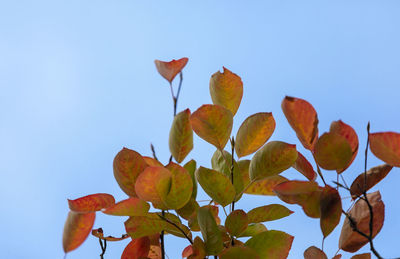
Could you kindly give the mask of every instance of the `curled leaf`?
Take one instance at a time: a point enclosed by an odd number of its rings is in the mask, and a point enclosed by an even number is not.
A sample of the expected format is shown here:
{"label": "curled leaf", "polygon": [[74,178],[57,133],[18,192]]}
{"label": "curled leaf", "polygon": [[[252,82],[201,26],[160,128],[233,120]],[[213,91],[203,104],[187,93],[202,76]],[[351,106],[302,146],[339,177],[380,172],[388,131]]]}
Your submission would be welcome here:
{"label": "curled leaf", "polygon": [[185,57],[180,59],[167,62],[165,61],[155,60],[155,64],[157,69],[161,76],[165,78],[167,81],[171,83],[177,74],[181,72],[181,71],[186,65],[189,59]]}
{"label": "curled leaf", "polygon": [[103,240],[112,241],[120,241],[129,238],[129,235],[127,234],[123,234],[120,238],[111,236],[104,237],[104,234],[102,228],[97,228],[99,229],[93,229],[91,233],[92,233],[92,235]]}
{"label": "curled leaf", "polygon": [[90,232],[93,227],[95,219],[95,212],[87,213],[78,213],[70,211],[64,226],[63,237],[63,249],[65,253],[67,253],[79,247],[86,239],[90,233]]}
{"label": "curled leaf", "polygon": [[85,196],[74,200],[68,200],[69,207],[72,211],[80,213],[85,213],[98,211],[104,208],[107,208],[115,204],[115,200],[113,196],[109,194],[103,193],[97,193],[99,194],[94,194]]}

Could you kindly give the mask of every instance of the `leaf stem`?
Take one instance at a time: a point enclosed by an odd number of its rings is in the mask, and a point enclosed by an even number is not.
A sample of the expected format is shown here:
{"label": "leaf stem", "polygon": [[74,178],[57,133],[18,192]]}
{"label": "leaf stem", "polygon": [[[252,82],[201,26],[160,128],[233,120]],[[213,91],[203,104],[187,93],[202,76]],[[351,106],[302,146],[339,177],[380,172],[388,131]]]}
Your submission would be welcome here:
{"label": "leaf stem", "polygon": [[[162,259],[165,259],[165,251],[164,236],[164,230],[162,230],[160,235],[161,251],[161,255]],[[165,212],[163,209],[161,212],[163,217],[164,217],[165,213]]]}
{"label": "leaf stem", "polygon": [[166,218],[165,215],[159,216],[161,215],[157,214],[159,217],[168,223],[172,225],[180,231],[190,243],[191,244],[193,244],[193,240],[186,234],[182,228],[181,228],[175,223]]}

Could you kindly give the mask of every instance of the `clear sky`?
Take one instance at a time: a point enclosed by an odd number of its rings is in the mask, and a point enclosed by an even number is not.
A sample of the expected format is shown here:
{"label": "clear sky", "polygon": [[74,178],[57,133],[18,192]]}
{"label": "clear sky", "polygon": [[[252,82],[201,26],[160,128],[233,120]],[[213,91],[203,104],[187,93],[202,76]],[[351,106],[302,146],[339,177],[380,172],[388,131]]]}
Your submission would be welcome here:
{"label": "clear sky", "polygon": [[[344,175],[349,184],[363,169],[363,152],[366,142],[366,124],[371,120],[371,131],[400,131],[399,105],[400,95],[400,1],[392,1],[152,1],[114,0],[24,1],[0,1],[0,166],[1,228],[0,241],[2,258],[63,258],[61,240],[63,227],[68,211],[67,199],[100,192],[111,193],[118,201],[126,197],[113,178],[112,163],[114,156],[124,146],[150,156],[150,142],[155,145],[159,157],[164,163],[169,159],[168,137],[172,116],[172,104],[167,82],[155,71],[154,59],[168,60],[185,56],[190,58],[184,72],[184,80],[178,111],[188,108],[194,111],[202,104],[211,102],[208,85],[210,76],[224,66],[241,76],[244,83],[244,96],[235,120],[234,133],[246,117],[257,112],[272,112],[278,125],[271,139],[297,144],[300,151],[305,153],[279,107],[285,94],[302,98],[312,103],[319,115],[321,133],[328,131],[331,121],[340,119],[354,127],[360,139],[360,155]],[[386,219],[383,229],[375,241],[377,250],[386,258],[399,256],[400,208],[398,185],[400,181],[400,170],[396,167],[378,186],[386,206]],[[322,238],[318,220],[307,218],[297,205],[286,205],[296,213],[287,218],[265,224],[270,229],[283,230],[295,236],[289,259],[302,258],[303,250],[312,245],[320,246]],[[124,232],[124,218],[98,214],[95,227],[102,227],[106,233],[117,236]],[[214,148],[196,136],[194,149],[187,159],[195,158],[200,165],[210,167],[210,158]],[[100,248],[95,237],[90,237],[79,249],[70,253],[67,258],[99,258]],[[281,202],[276,198],[247,196],[235,206],[246,211],[252,207]],[[187,244],[186,240],[168,237],[166,242],[169,259],[180,258],[181,251]],[[338,248],[339,227],[326,239],[325,250],[331,258]],[[127,242],[109,244],[105,258],[118,258]],[[297,172],[290,170],[284,174],[291,179],[306,179]],[[380,160],[370,156],[369,167],[381,164]],[[330,182],[335,179],[335,172],[324,172]],[[343,205],[348,207],[348,198]]]}

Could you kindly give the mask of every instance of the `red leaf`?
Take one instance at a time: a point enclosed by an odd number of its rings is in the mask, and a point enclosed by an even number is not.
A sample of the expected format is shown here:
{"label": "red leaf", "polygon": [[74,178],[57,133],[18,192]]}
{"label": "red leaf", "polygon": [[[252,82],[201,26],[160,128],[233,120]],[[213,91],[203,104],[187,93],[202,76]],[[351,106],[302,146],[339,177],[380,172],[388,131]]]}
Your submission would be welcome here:
{"label": "red leaf", "polygon": [[183,68],[184,68],[188,61],[188,58],[185,57],[180,59],[167,62],[165,61],[155,60],[155,64],[157,69],[161,76],[171,83],[177,74],[180,73]]}
{"label": "red leaf", "polygon": [[377,166],[372,168],[366,172],[366,177],[364,173],[361,173],[353,182],[350,188],[350,192],[354,200],[357,196],[361,196],[361,195],[364,191],[368,191],[370,189],[382,180],[390,172],[393,167],[387,164],[382,164],[384,165]]}
{"label": "red leaf", "polygon": [[70,211],[67,218],[66,222],[64,226],[63,237],[63,247],[65,254],[79,247],[86,239],[90,233],[90,232],[93,227],[95,219],[95,212],[85,214],[81,213],[77,213],[72,211]]}
{"label": "red leaf", "polygon": [[146,258],[149,253],[150,249],[150,241],[149,237],[141,237],[143,238],[134,239],[126,246],[122,254],[121,259],[135,259]]}
{"label": "red leaf", "polygon": [[320,200],[320,208],[321,212],[320,225],[324,237],[326,237],[333,231],[335,227],[339,224],[342,212],[342,207],[341,198],[337,190],[327,185],[322,190]]}
{"label": "red leaf", "polygon": [[135,197],[132,197],[125,200],[123,200],[112,206],[104,210],[103,209],[103,213],[110,215],[121,216],[142,216],[146,215],[149,210],[150,206],[149,204],[144,201],[140,199]]}
{"label": "red leaf", "polygon": [[314,246],[312,246],[308,248],[304,251],[304,258],[307,259],[328,259],[326,255],[323,251],[318,248]]}
{"label": "red leaf", "polygon": [[104,234],[102,228],[98,228],[100,229],[93,229],[91,233],[92,233],[92,235],[103,240],[112,241],[120,241],[129,238],[129,235],[127,234],[123,234],[120,238],[111,236],[104,237]]}
{"label": "red leaf", "polygon": [[371,259],[371,254],[369,253],[364,253],[362,254],[358,254],[351,257],[350,259]]}
{"label": "red leaf", "polygon": [[298,153],[297,159],[296,161],[292,167],[294,168],[302,174],[308,179],[313,182],[316,178],[316,173],[313,168],[309,161],[299,152]]}
{"label": "red leaf", "polygon": [[369,134],[370,148],[374,155],[388,164],[396,167],[400,167],[400,134],[393,132],[382,132],[378,133],[373,133]]}
{"label": "red leaf", "polygon": [[193,254],[193,249],[192,245],[188,245],[182,252],[182,258],[184,258],[188,257]]}
{"label": "red leaf", "polygon": [[109,194],[101,193],[97,193],[99,194],[94,194],[86,196],[73,200],[68,200],[69,207],[72,211],[80,213],[85,213],[98,211],[104,208],[107,208],[115,204],[115,200],[113,196]]}

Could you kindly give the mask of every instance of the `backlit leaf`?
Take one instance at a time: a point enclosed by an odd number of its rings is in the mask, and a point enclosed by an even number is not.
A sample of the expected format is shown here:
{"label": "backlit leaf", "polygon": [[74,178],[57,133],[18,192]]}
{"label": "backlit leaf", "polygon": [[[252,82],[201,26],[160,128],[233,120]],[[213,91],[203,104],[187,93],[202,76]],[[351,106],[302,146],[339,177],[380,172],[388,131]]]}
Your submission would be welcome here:
{"label": "backlit leaf", "polygon": [[370,148],[374,155],[388,164],[396,167],[400,167],[400,133],[390,132],[382,132],[378,133],[373,133],[369,134]]}
{"label": "backlit leaf", "polygon": [[233,122],[233,116],[231,112],[222,106],[216,105],[203,105],[191,115],[190,120],[193,131],[200,137],[222,151],[226,144],[229,139],[232,128]]}
{"label": "backlit leaf", "polygon": [[179,215],[180,216],[185,219],[188,220],[193,213],[195,213],[199,207],[199,205],[195,199],[193,198],[192,198],[181,208],[176,210]]}
{"label": "backlit leaf", "polygon": [[132,150],[124,148],[115,156],[113,163],[114,176],[121,189],[129,196],[136,197],[135,188],[135,184],[136,180],[139,175],[148,165],[140,154]]}
{"label": "backlit leaf", "polygon": [[95,219],[95,212],[89,213],[78,213],[70,211],[64,226],[63,237],[63,249],[65,253],[67,253],[79,247],[86,239],[90,233],[93,227]]}
{"label": "backlit leaf", "polygon": [[252,223],[247,226],[247,228],[238,236],[241,237],[250,237],[258,234],[262,232],[267,231],[267,228],[261,223]]}
{"label": "backlit leaf", "polygon": [[163,167],[163,164],[157,160],[153,158],[145,156],[143,156],[143,158],[148,166],[158,166]]}
{"label": "backlit leaf", "polygon": [[231,247],[227,249],[224,250],[219,256],[220,259],[241,259],[245,258],[250,259],[258,259],[260,258],[257,253],[252,249],[248,247],[242,246],[234,246],[236,247]]}
{"label": "backlit leaf", "polygon": [[145,216],[135,216],[131,217],[126,221],[125,222],[125,227],[127,234],[128,234],[133,238],[140,238],[146,236],[148,236],[159,233],[165,228],[167,223],[163,220],[155,213],[149,213]]}
{"label": "backlit leaf", "polygon": [[273,230],[269,230],[258,234],[250,238],[245,244],[246,246],[251,248],[257,252],[261,259],[283,259],[287,257],[291,248],[292,243],[294,237],[284,232],[280,231]]}
{"label": "backlit leaf", "polygon": [[314,218],[320,218],[320,198],[321,190],[316,182],[304,181],[286,181],[274,187],[274,191],[278,196],[282,200],[287,203],[292,204],[297,204],[302,206],[303,210],[307,216]]}
{"label": "backlit leaf", "polygon": [[134,239],[126,246],[122,254],[121,259],[137,259],[146,258],[149,252],[150,248],[150,241],[148,237],[141,237],[143,238]]}
{"label": "backlit leaf", "polygon": [[[368,243],[368,240],[352,229],[349,219],[346,217],[345,221],[344,221],[339,241],[339,248],[345,251],[350,252],[355,252]],[[358,229],[367,235],[371,234],[370,233],[369,225],[370,217],[370,212],[367,204],[363,199],[359,199],[351,209],[348,214],[353,218],[355,222]],[[374,217],[373,218],[373,229],[372,236],[375,237],[380,231],[383,225],[385,212],[384,203],[382,202],[380,193],[378,191],[373,193],[367,194],[367,198],[371,205]]]}
{"label": "backlit leaf", "polygon": [[169,191],[166,196],[160,196],[164,204],[170,209],[179,209],[183,207],[190,199],[192,194],[193,185],[192,180],[189,174],[186,169],[175,163],[171,162],[166,167],[171,173],[171,183]]}
{"label": "backlit leaf", "polygon": [[205,248],[207,255],[216,255],[223,249],[223,245],[221,233],[218,228],[213,215],[208,207],[199,207],[197,214],[198,221],[205,244]]}
{"label": "backlit leaf", "polygon": [[315,145],[314,154],[316,160],[319,165],[323,168],[327,170],[337,170],[338,173],[342,172],[344,168],[346,168],[351,160],[353,155],[350,145],[346,138],[338,134],[329,132],[330,133],[324,133],[317,141]]}
{"label": "backlit leaf", "polygon": [[248,218],[246,214],[243,210],[234,210],[234,211],[230,213],[227,217],[225,221],[225,227],[228,232],[232,235],[234,236],[238,236],[246,229],[249,222],[248,223]]}
{"label": "backlit leaf", "polygon": [[269,204],[271,205],[267,205],[255,208],[249,211],[247,215],[248,217],[249,223],[256,223],[268,221],[271,221],[283,218],[288,216],[294,212],[288,209],[284,206],[279,204]]}
{"label": "backlit leaf", "polygon": [[189,109],[186,109],[175,116],[173,121],[169,135],[169,148],[172,155],[177,162],[181,163],[190,152],[193,148],[193,133],[190,122],[190,116],[191,114]]}
{"label": "backlit leaf", "polygon": [[330,128],[330,132],[338,134],[342,136],[347,140],[350,145],[352,152],[352,157],[350,161],[347,166],[340,171],[338,172],[340,173],[346,169],[348,167],[349,167],[354,160],[357,154],[359,144],[358,137],[354,129],[340,120],[339,121],[335,121],[331,123]]}
{"label": "backlit leaf", "polygon": [[304,251],[304,259],[328,259],[328,258],[324,252],[318,248],[314,246],[312,246],[308,248]]}
{"label": "backlit leaf", "polygon": [[217,171],[201,167],[196,170],[195,176],[196,175],[197,180],[202,187],[205,192],[216,202],[224,206],[228,205],[234,200],[235,196],[235,190],[228,177],[221,173]]}
{"label": "backlit leaf", "polygon": [[223,68],[223,73],[217,72],[213,74],[210,80],[210,93],[213,103],[217,105],[220,105],[231,111],[234,116],[239,107],[242,98],[243,92],[243,85],[242,81],[240,77],[224,67]]}
{"label": "backlit leaf", "polygon": [[238,157],[242,157],[251,154],[256,151],[266,143],[271,136],[274,131],[275,127],[275,121],[271,113],[262,112],[254,114],[247,118],[245,120],[240,127],[236,135],[235,148]]}
{"label": "backlit leaf", "polygon": [[[196,237],[193,242],[193,245],[188,246],[189,248],[185,255],[189,258],[187,259],[202,259],[206,257],[205,245],[203,241],[200,237]],[[184,257],[183,253],[182,256],[183,257]]]}
{"label": "backlit leaf", "polygon": [[170,190],[171,184],[172,173],[168,169],[161,167],[153,166],[149,166],[140,174],[136,181],[135,188],[138,196],[141,200],[152,202],[155,207],[162,209],[167,209],[162,201],[166,199],[166,197]]}
{"label": "backlit leaf", "polygon": [[299,152],[298,151],[298,156],[296,161],[293,165],[293,169],[294,168],[306,177],[308,180],[313,181],[316,179],[316,173],[313,168],[309,161]]}
{"label": "backlit leaf", "polygon": [[320,198],[320,209],[321,211],[320,226],[324,237],[327,237],[335,228],[339,224],[342,212],[342,207],[341,198],[337,190],[327,185],[322,190]]}
{"label": "backlit leaf", "polygon": [[107,208],[115,204],[115,200],[113,196],[109,194],[103,193],[97,193],[99,194],[94,194],[85,196],[74,200],[68,200],[69,207],[72,211],[80,213],[85,213],[98,211],[104,208]]}
{"label": "backlit leaf", "polygon": [[292,166],[295,162],[297,158],[297,154],[296,146],[279,141],[272,141],[264,145],[260,150],[256,152],[251,161],[249,171],[251,180],[260,180],[267,177],[279,174]]}
{"label": "backlit leaf", "polygon": [[362,253],[364,254],[360,254],[352,256],[350,259],[371,259],[371,254],[369,253]]}
{"label": "backlit leaf", "polygon": [[196,161],[192,159],[192,160],[189,161],[183,166],[187,171],[190,175],[192,179],[193,187],[192,196],[195,200],[197,196],[197,181],[195,176],[196,166]]}
{"label": "backlit leaf", "polygon": [[296,133],[297,136],[305,148],[309,150],[313,150],[316,141],[318,137],[318,119],[317,114],[315,110],[312,105],[303,99],[286,96],[282,103],[282,109],[290,125]]}
{"label": "backlit leaf", "polygon": [[150,245],[150,249],[149,254],[148,254],[146,259],[162,259],[162,254],[160,245]]}
{"label": "backlit leaf", "polygon": [[361,173],[353,182],[350,188],[350,192],[354,200],[357,196],[361,196],[364,191],[368,191],[370,189],[383,179],[390,172],[393,167],[387,164],[383,164],[372,168],[368,170],[366,174],[366,179],[364,173]]}
{"label": "backlit leaf", "polygon": [[149,212],[150,205],[144,201],[140,199],[135,197],[132,197],[125,200],[123,200],[108,208],[102,211],[104,213],[109,215],[120,216],[140,216],[145,215]]}
{"label": "backlit leaf", "polygon": [[180,73],[183,68],[184,68],[188,61],[188,58],[185,57],[180,59],[167,62],[165,61],[155,60],[155,64],[157,69],[161,76],[171,83],[177,74]]}

